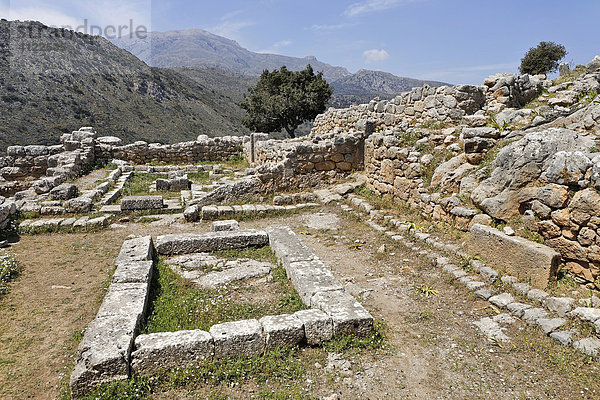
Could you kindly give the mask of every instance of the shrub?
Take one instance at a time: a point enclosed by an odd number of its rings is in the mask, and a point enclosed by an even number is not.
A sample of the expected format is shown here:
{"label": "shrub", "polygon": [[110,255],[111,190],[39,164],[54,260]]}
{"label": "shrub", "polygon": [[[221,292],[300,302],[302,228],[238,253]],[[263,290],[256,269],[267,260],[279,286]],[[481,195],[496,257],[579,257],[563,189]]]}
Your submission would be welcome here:
{"label": "shrub", "polygon": [[546,74],[557,70],[559,61],[566,56],[567,52],[564,46],[551,42],[540,42],[536,48],[530,48],[521,61],[520,70],[520,74],[530,74],[534,75],[541,74]]}
{"label": "shrub", "polygon": [[4,254],[0,256],[0,295],[5,294],[8,290],[8,283],[12,280],[17,277],[21,269],[19,265],[13,256],[9,254]]}

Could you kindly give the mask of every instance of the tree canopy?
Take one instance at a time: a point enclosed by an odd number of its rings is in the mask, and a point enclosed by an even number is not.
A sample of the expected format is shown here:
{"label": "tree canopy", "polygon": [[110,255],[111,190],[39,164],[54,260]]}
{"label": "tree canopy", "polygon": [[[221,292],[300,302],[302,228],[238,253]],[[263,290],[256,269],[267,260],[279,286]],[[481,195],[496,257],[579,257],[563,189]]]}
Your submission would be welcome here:
{"label": "tree canopy", "polygon": [[333,92],[332,88],[323,77],[321,72],[315,74],[310,64],[304,70],[295,72],[289,70],[284,66],[279,70],[272,71],[264,70],[256,86],[248,89],[248,93],[239,105],[248,112],[248,116],[243,120],[243,124],[251,130],[268,133],[280,131],[284,128],[290,137],[295,137],[294,133],[297,127],[304,122],[315,118],[318,114],[323,112]]}
{"label": "tree canopy", "polygon": [[560,60],[566,56],[567,52],[564,46],[553,42],[540,42],[537,47],[530,49],[525,55],[521,61],[520,72],[523,74],[530,74],[534,75],[539,74],[545,74],[556,71]]}

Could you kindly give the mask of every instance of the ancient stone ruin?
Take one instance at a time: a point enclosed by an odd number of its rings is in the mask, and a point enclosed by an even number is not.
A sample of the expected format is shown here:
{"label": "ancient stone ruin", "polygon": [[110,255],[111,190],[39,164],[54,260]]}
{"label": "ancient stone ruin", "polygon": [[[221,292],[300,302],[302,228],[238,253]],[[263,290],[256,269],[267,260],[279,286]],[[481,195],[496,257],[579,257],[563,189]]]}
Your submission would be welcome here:
{"label": "ancient stone ruin", "polygon": [[[567,296],[552,296],[546,290],[560,274],[569,273],[581,287],[600,290],[600,153],[597,141],[600,134],[600,70],[596,64],[564,72],[554,81],[542,76],[499,74],[487,78],[481,86],[421,87],[388,100],[378,100],[341,110],[330,109],[316,118],[310,136],[278,141],[258,132],[246,137],[199,137],[194,141],[168,145],[139,142],[123,145],[118,137],[100,136],[89,126],[61,136],[61,144],[50,146],[11,146],[0,160],[0,228],[4,234],[112,229],[135,218],[181,216],[192,233],[142,237],[126,240],[115,263],[116,271],[97,316],[87,327],[71,379],[72,392],[79,395],[105,382],[130,377],[133,370],[145,374],[231,354],[257,355],[272,346],[316,345],[338,335],[366,335],[373,329],[373,317],[332,274],[329,268],[288,227],[273,227],[263,230],[240,230],[237,220],[298,212],[336,202],[375,229],[395,241],[416,240],[431,248],[423,254],[478,297],[513,314],[479,320],[476,326],[493,340],[506,341],[502,325],[515,317],[537,326],[554,339],[596,357],[600,355],[600,342],[595,333],[580,338],[564,327],[568,319],[587,321],[600,331],[600,300],[581,301]],[[206,330],[138,334],[140,325],[147,316],[149,287],[157,257],[185,257],[170,261],[173,269],[204,288],[268,274],[272,266],[265,263],[211,259],[218,269],[204,276],[181,266],[198,261],[208,262],[204,252],[270,245],[308,311],[217,324]],[[385,207],[402,206],[432,226],[456,230],[458,243],[446,243],[435,238],[434,229],[394,217]],[[193,232],[196,221],[215,221],[212,232]],[[221,163],[239,159],[241,167],[229,169]],[[499,293],[490,285],[501,282],[506,291]],[[90,185],[81,183],[94,174],[100,177]],[[466,260],[462,269],[448,255]]]}

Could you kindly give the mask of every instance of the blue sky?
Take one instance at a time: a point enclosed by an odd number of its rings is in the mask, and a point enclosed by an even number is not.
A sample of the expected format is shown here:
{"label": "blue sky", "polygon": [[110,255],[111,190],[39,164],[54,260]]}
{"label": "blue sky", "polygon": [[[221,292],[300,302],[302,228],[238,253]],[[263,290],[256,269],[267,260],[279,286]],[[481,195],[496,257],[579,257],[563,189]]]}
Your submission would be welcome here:
{"label": "blue sky", "polygon": [[183,0],[152,1],[148,0],[122,1],[111,0],[83,1],[56,0],[51,3],[39,0],[0,0],[0,17],[12,19],[35,19],[56,26],[79,26],[84,19],[101,26],[127,23],[130,19],[155,31],[201,28],[235,40],[248,49],[300,57],[311,55],[326,63],[347,67],[352,73],[361,68],[387,71],[397,75],[456,83],[481,84],[484,77],[497,72],[516,72],[521,58],[526,51],[541,41],[553,41],[564,45],[569,53],[565,60],[575,64],[586,63],[600,52],[597,27],[600,14],[600,0],[358,0],[354,1],[296,0],[197,1]]}

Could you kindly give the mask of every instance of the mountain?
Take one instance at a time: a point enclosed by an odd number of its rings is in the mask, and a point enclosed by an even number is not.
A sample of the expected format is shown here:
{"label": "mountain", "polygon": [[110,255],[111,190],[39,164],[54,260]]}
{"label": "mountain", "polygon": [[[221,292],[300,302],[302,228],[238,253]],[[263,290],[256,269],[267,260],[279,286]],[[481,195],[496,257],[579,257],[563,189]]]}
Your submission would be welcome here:
{"label": "mountain", "polygon": [[0,23],[0,151],[12,144],[58,144],[60,134],[87,125],[94,126],[102,134],[119,136],[128,141],[141,140],[167,142],[174,142],[193,139],[199,134],[218,135],[247,133],[240,123],[244,113],[226,91],[214,89],[221,76],[210,76],[214,71],[206,70],[204,80],[192,79],[173,70],[152,68],[128,52],[114,45],[104,38],[48,27],[38,22],[7,21],[3,19]]}
{"label": "mountain", "polygon": [[143,39],[126,37],[112,40],[116,45],[130,52],[151,66],[164,68],[173,67],[186,67],[204,65],[221,68],[244,75],[260,75],[264,69],[278,69],[284,64],[291,70],[300,70],[305,68],[307,64],[311,64],[315,70],[323,72],[325,78],[330,82],[350,74],[347,69],[340,67],[335,67],[319,61],[314,57],[299,58],[272,54],[254,53],[240,46],[237,42],[200,29],[181,30],[164,32],[151,32]]}
{"label": "mountain", "polygon": [[434,87],[447,85],[443,82],[427,81],[401,77],[378,71],[360,70],[352,75],[346,68],[333,66],[318,60],[312,56],[301,58],[252,52],[242,47],[237,42],[200,29],[183,30],[163,32],[151,32],[145,39],[133,38],[125,38],[113,40],[114,43],[135,55],[150,65],[156,67],[167,68],[209,66],[224,69],[241,75],[258,76],[265,69],[271,70],[278,69],[284,65],[291,70],[302,70],[310,63],[316,71],[322,71],[325,78],[335,89],[330,105],[338,107],[345,107],[351,104],[365,103],[378,96],[382,98],[391,98],[404,91],[427,84]]}
{"label": "mountain", "polygon": [[361,69],[354,74],[348,75],[336,80],[332,83],[335,89],[331,104],[336,107],[345,107],[351,104],[361,104],[369,102],[372,98],[379,97],[382,99],[390,99],[402,92],[409,91],[414,87],[422,86],[426,84],[433,87],[443,86],[448,84],[436,81],[426,81],[404,77],[399,77],[390,73]]}

